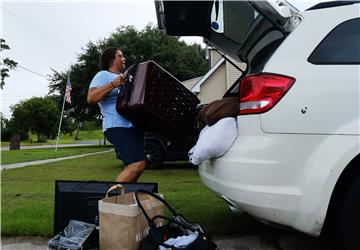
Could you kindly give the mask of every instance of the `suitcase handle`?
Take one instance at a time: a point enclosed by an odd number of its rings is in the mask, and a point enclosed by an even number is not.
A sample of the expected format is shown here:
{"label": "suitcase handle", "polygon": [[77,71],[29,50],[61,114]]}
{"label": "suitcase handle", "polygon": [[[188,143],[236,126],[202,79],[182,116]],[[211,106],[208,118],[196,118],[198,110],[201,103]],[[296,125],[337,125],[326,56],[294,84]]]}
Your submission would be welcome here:
{"label": "suitcase handle", "polygon": [[106,193],[105,198],[106,200],[108,197],[109,192],[113,191],[114,190],[119,189],[121,191],[121,195],[124,195],[125,194],[125,190],[124,186],[120,184],[116,184],[116,185],[111,186]]}
{"label": "suitcase handle", "polygon": [[[139,62],[138,62],[128,68],[124,73],[126,74],[125,77],[125,82],[124,84],[120,86],[117,99],[116,108],[119,113],[121,113],[125,107],[129,106],[133,90],[133,87],[137,70],[137,69]],[[131,80],[130,77],[134,77]]]}
{"label": "suitcase handle", "polygon": [[[137,62],[133,65],[132,65],[127,74],[125,77],[125,86],[126,90],[125,95],[125,101],[128,106],[131,99],[131,97],[133,90],[134,85],[133,81],[135,81],[135,78],[139,62]],[[133,77],[133,79],[128,79],[131,77]]]}

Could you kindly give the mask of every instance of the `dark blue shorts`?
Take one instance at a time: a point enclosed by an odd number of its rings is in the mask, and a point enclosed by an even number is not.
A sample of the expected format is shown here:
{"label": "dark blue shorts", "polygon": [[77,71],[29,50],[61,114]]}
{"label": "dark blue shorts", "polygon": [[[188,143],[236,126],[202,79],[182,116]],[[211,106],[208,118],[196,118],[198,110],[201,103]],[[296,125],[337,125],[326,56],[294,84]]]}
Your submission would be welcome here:
{"label": "dark blue shorts", "polygon": [[126,166],[133,163],[145,160],[144,141],[144,132],[138,128],[132,127],[128,128],[120,127],[108,128],[104,133],[108,141],[112,143],[116,148],[122,160]]}

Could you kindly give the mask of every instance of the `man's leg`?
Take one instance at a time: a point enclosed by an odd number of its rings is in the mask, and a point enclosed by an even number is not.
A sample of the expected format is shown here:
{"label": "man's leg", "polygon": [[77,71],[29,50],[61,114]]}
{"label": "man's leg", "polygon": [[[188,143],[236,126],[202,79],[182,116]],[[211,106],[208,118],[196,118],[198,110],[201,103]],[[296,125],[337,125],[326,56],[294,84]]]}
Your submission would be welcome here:
{"label": "man's leg", "polygon": [[132,163],[125,167],[125,169],[117,176],[116,181],[117,182],[137,182],[138,179],[144,170],[146,165],[146,161],[144,160],[145,161],[141,161],[133,163]]}

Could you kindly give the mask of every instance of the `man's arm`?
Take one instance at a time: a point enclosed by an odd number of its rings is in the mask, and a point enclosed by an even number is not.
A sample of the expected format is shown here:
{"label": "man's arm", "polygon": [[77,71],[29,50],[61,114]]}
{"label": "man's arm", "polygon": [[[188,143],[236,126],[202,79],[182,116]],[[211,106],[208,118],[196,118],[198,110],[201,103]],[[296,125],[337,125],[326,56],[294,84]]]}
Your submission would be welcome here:
{"label": "man's arm", "polygon": [[109,92],[115,88],[119,87],[119,86],[123,85],[124,81],[124,76],[121,74],[120,76],[116,78],[112,81],[108,83],[103,85],[104,86],[98,87],[90,88],[87,95],[87,101],[89,105],[93,105],[104,99]]}

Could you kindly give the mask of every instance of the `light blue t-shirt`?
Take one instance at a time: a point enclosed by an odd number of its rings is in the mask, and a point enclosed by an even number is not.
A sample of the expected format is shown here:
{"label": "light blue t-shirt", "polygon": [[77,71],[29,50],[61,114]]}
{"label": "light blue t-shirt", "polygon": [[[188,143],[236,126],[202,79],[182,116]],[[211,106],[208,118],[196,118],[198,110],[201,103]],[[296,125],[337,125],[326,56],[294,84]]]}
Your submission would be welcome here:
{"label": "light blue t-shirt", "polygon": [[[120,90],[117,87],[107,94],[105,98],[98,103],[100,109],[103,116],[103,121],[102,125],[104,133],[108,128],[118,127],[133,127],[132,123],[127,120],[122,116],[117,113],[116,108],[116,103],[118,94]],[[100,87],[108,83],[120,75],[108,71],[102,70],[97,73],[92,80],[90,84],[89,88]]]}

